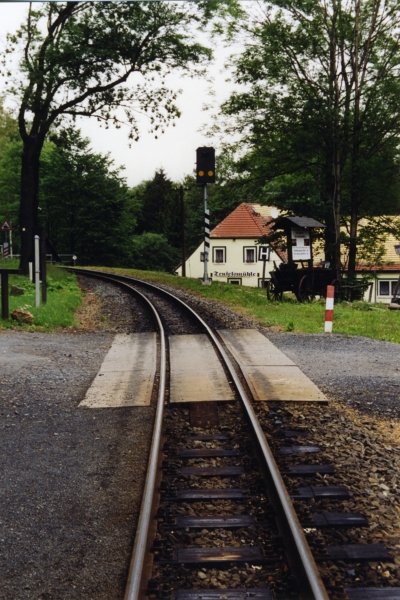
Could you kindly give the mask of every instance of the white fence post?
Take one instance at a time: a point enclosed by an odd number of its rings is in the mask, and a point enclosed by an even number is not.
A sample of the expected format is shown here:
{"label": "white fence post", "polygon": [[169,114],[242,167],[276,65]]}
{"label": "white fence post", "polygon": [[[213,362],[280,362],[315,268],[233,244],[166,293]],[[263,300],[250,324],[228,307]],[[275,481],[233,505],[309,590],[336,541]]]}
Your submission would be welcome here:
{"label": "white fence post", "polygon": [[39,242],[39,236],[35,235],[34,239],[35,259],[35,297],[36,299],[35,306],[38,307],[40,306],[40,285],[39,281],[40,271],[40,265]]}

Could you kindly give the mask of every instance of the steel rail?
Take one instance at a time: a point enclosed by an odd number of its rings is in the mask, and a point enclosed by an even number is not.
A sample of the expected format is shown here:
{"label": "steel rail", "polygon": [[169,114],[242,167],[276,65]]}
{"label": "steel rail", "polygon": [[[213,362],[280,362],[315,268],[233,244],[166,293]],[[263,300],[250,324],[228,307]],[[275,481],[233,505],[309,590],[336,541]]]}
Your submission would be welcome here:
{"label": "steel rail", "polygon": [[[318,568],[309,547],[302,527],[299,521],[272,453],[256,415],[233,365],[219,339],[205,321],[185,302],[171,293],[151,283],[141,280],[122,275],[95,271],[94,274],[104,274],[117,280],[127,280],[151,288],[169,297],[183,306],[201,323],[214,343],[227,367],[245,408],[262,453],[288,526],[289,532],[300,563],[295,565],[302,575],[302,582],[309,589],[304,591],[302,597],[306,600],[330,600],[320,575]],[[139,583],[135,588],[135,592],[125,596],[125,600],[138,600]],[[83,268],[81,272],[91,273],[92,272]]]}
{"label": "steel rail", "polygon": [[[155,307],[147,297],[124,281],[124,285],[136,294],[140,296],[151,311],[156,321],[160,336],[160,372],[157,404],[155,421],[152,439],[147,472],[135,540],[130,564],[125,592],[124,600],[137,600],[140,595],[143,570],[146,553],[148,538],[158,465],[163,421],[166,383],[166,341],[164,329],[159,315]],[[113,277],[105,277],[109,280],[113,281]]]}

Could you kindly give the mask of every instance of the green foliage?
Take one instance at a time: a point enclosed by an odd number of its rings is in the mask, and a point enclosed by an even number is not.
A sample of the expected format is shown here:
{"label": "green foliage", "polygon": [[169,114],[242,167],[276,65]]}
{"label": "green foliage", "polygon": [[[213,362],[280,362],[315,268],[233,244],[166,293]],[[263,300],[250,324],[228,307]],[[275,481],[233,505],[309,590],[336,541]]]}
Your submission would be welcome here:
{"label": "green foliage", "polygon": [[[30,7],[27,20],[15,34],[10,34],[4,64],[6,69],[8,55],[19,52],[21,57],[20,72],[10,85],[10,91],[20,99],[21,117],[32,113],[33,119],[29,124],[26,120],[21,126],[22,139],[38,130],[39,135],[65,116],[94,116],[104,122],[112,122],[117,125],[127,122],[131,125],[130,137],[135,140],[138,135],[135,112],[139,106],[148,113],[155,133],[180,113],[175,103],[177,94],[164,86],[164,77],[171,69],[190,70],[192,66],[207,61],[212,52],[192,38],[196,23],[200,24],[201,13],[189,4],[162,2],[64,3],[45,3],[34,8]],[[140,74],[134,86],[125,85],[132,73]],[[119,118],[114,109],[123,104],[126,119]]]}
{"label": "green foliage", "polygon": [[[16,33],[8,36],[6,50],[3,56],[3,75],[7,77],[8,93],[15,96],[19,105],[18,118],[19,131],[23,144],[21,176],[20,227],[25,232],[21,241],[21,266],[26,273],[32,250],[33,229],[38,225],[38,204],[40,159],[44,144],[52,128],[57,128],[62,122],[72,124],[80,116],[94,117],[106,127],[113,123],[117,128],[124,124],[129,125],[129,138],[136,141],[139,137],[137,115],[140,111],[148,116],[151,132],[156,137],[181,114],[176,103],[178,93],[166,87],[165,78],[172,70],[185,74],[200,75],[213,53],[196,39],[196,28],[203,29],[213,15],[234,15],[235,0],[221,3],[221,10],[217,3],[135,2],[49,2],[34,7],[30,3],[26,21]],[[94,231],[81,246],[85,258],[102,249]],[[14,76],[15,53],[20,57],[20,71]],[[206,13],[209,17],[203,24],[202,17]],[[115,256],[115,245],[109,250]],[[128,86],[130,76],[136,77]]]}
{"label": "green foliage", "polygon": [[[18,218],[20,183],[20,170],[22,145],[19,135],[16,120],[12,117],[11,113],[4,108],[4,98],[0,96],[0,222],[6,218],[10,220],[13,228],[18,229]],[[18,251],[18,237],[14,235],[14,240],[13,249],[16,254]]]}
{"label": "green foliage", "polygon": [[[339,262],[341,214],[348,215],[353,225],[349,232],[350,250],[357,241],[357,221],[362,217],[397,213],[400,207],[399,164],[400,110],[398,100],[400,89],[397,67],[400,59],[397,31],[400,21],[400,7],[398,2],[379,3],[374,0],[358,0],[354,2],[283,0],[265,1],[258,4],[257,12],[248,4],[248,14],[243,26],[246,32],[245,50],[235,61],[235,81],[242,86],[242,91],[235,91],[222,107],[223,122],[219,114],[216,128],[223,135],[234,133],[241,140],[224,148],[224,165],[229,187],[250,201],[272,204],[299,215],[313,216],[327,224],[325,246],[328,260]],[[351,261],[354,270],[354,252]]]}
{"label": "green foliage", "polygon": [[28,311],[34,316],[33,325],[27,325],[18,323],[10,318],[7,322],[0,319],[0,330],[4,328],[12,328],[33,331],[37,330],[42,331],[50,331],[62,327],[70,327],[76,325],[74,314],[81,304],[81,290],[77,284],[76,277],[60,270],[57,272],[50,265],[50,271],[51,275],[48,278],[47,303],[36,308],[35,303],[35,286],[27,277],[16,275],[10,276],[9,280],[9,285],[17,285],[25,290],[24,296],[10,296],[9,301],[10,309],[10,313],[16,309],[23,309]]}
{"label": "green foliage", "polygon": [[172,271],[179,261],[179,252],[169,244],[165,236],[157,233],[144,233],[133,237],[131,241],[130,262],[135,268],[140,269],[156,271]]}
{"label": "green foliage", "polygon": [[162,169],[155,172],[154,178],[139,185],[135,190],[135,196],[140,208],[136,230],[139,235],[148,232],[156,233],[165,237],[172,246],[177,247],[181,246],[181,201],[179,191],[167,177]]}
{"label": "green foliage", "polygon": [[295,327],[294,321],[289,321],[286,326],[285,330],[288,332],[290,332],[294,331]]}
{"label": "green foliage", "polygon": [[46,145],[42,154],[40,188],[40,218],[47,231],[48,236],[59,254],[69,253],[78,255],[79,264],[103,264],[108,265],[123,264],[123,258],[127,251],[129,233],[133,231],[136,221],[134,203],[119,169],[114,168],[112,160],[108,157],[93,153],[90,149],[88,140],[82,138],[79,132],[69,131]]}

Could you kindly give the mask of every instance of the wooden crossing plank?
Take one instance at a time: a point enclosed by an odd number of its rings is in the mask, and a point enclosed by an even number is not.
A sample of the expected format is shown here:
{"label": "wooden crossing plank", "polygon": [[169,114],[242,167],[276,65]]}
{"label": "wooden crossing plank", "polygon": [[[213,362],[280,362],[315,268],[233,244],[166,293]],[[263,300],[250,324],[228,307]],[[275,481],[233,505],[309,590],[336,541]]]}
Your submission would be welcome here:
{"label": "wooden crossing plank", "polygon": [[171,382],[170,383],[170,403],[209,401],[226,401],[233,400],[234,396],[222,367],[211,343],[206,335],[201,334],[197,335],[175,335],[169,337]]}
{"label": "wooden crossing plank", "polygon": [[258,331],[254,329],[242,329],[238,330],[219,330],[218,332],[234,357],[240,365],[256,366],[260,365],[269,366],[295,366],[295,363],[282,352],[269,340]]}
{"label": "wooden crossing plank", "polygon": [[147,333],[125,334],[119,334],[115,336],[112,346],[106,356],[98,373],[79,406],[83,407],[96,408],[137,406],[148,406],[150,403],[156,369],[156,333],[152,332]]}
{"label": "wooden crossing plank", "polygon": [[219,334],[238,363],[249,386],[255,400],[262,401],[309,401],[328,402],[327,398],[311,380],[283,353],[276,348],[270,341],[257,330],[249,329],[242,329],[238,330],[219,330]]}

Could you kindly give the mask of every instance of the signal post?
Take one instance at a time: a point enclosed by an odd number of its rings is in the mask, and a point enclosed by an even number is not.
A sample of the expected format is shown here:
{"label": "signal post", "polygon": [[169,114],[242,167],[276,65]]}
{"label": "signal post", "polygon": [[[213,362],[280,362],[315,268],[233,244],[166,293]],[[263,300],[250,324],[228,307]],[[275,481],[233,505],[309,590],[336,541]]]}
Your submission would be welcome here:
{"label": "signal post", "polygon": [[204,240],[204,250],[203,254],[204,260],[204,273],[202,283],[205,285],[210,285],[211,281],[208,275],[208,261],[210,246],[210,225],[209,212],[207,204],[207,183],[215,183],[215,149],[211,147],[201,147],[196,150],[196,181],[197,185],[201,185],[203,188],[204,214],[205,233]]}

